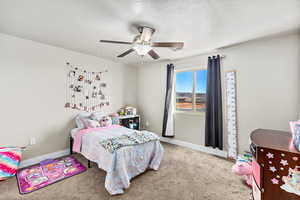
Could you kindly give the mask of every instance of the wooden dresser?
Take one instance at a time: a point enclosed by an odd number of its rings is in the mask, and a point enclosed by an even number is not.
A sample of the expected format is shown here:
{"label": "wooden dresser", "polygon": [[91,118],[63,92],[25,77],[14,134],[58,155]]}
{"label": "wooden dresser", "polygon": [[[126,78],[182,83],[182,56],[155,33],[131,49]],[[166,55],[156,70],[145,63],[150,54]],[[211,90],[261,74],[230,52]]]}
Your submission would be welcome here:
{"label": "wooden dresser", "polygon": [[[290,133],[281,131],[262,129],[257,129],[251,133],[251,151],[253,155],[253,200],[300,200],[300,171],[300,156],[300,152],[289,149],[292,137]],[[296,184],[298,180],[299,184]]]}

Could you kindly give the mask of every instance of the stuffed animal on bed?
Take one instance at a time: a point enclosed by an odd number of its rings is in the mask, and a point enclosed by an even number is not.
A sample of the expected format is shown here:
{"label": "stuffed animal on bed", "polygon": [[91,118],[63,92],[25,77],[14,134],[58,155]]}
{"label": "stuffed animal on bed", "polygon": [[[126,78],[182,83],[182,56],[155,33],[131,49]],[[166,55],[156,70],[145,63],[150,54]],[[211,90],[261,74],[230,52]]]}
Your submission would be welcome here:
{"label": "stuffed animal on bed", "polygon": [[[75,120],[77,127],[77,128],[84,129],[88,128],[105,127],[110,126],[114,123],[112,123],[112,119],[111,117],[99,112],[96,112],[91,114],[87,113],[82,113],[78,115],[75,119]],[[117,122],[116,124],[118,124]]]}
{"label": "stuffed animal on bed", "polygon": [[112,119],[110,117],[106,116],[104,116],[99,122],[101,127],[105,127],[113,125],[112,124]]}

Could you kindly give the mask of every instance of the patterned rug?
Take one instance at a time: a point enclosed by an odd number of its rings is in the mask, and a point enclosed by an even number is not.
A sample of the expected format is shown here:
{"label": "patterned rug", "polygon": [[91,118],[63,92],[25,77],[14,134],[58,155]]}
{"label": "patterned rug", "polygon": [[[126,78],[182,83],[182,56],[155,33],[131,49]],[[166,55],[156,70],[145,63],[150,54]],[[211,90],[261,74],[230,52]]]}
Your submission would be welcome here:
{"label": "patterned rug", "polygon": [[40,164],[35,165],[25,168],[18,170],[16,177],[18,182],[19,192],[23,194],[29,193],[45,187],[49,185],[57,182],[66,178],[76,175],[85,171],[86,167],[77,160],[71,156],[55,159],[51,159],[40,162]]}

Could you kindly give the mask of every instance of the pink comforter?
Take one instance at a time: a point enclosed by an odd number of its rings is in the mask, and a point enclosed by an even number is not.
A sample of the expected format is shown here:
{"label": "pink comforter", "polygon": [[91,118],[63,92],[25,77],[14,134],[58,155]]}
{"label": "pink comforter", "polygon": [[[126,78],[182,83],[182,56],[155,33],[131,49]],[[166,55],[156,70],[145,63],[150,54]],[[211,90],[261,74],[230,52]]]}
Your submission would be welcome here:
{"label": "pink comforter", "polygon": [[79,130],[75,135],[73,139],[74,139],[73,147],[73,151],[76,152],[80,153],[81,149],[81,139],[84,134],[94,131],[106,129],[115,128],[120,127],[120,125],[110,125],[112,126],[104,127],[90,128]]}

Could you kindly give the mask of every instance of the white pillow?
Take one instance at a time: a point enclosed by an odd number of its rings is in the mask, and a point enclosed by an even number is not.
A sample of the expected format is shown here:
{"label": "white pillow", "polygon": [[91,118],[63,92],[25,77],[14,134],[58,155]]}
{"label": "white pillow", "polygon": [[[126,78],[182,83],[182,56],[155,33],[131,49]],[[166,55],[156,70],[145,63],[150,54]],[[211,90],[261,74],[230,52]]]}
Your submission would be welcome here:
{"label": "white pillow", "polygon": [[82,118],[81,119],[82,123],[84,124],[84,128],[93,128],[100,127],[100,125],[98,121],[88,119]]}
{"label": "white pillow", "polygon": [[77,128],[85,128],[85,126],[82,121],[81,119],[89,119],[89,118],[91,114],[87,112],[82,112],[80,113],[75,117],[75,121]]}
{"label": "white pillow", "polygon": [[90,119],[94,120],[99,122],[99,121],[103,119],[103,117],[107,116],[106,115],[100,112],[95,112],[90,115]]}

